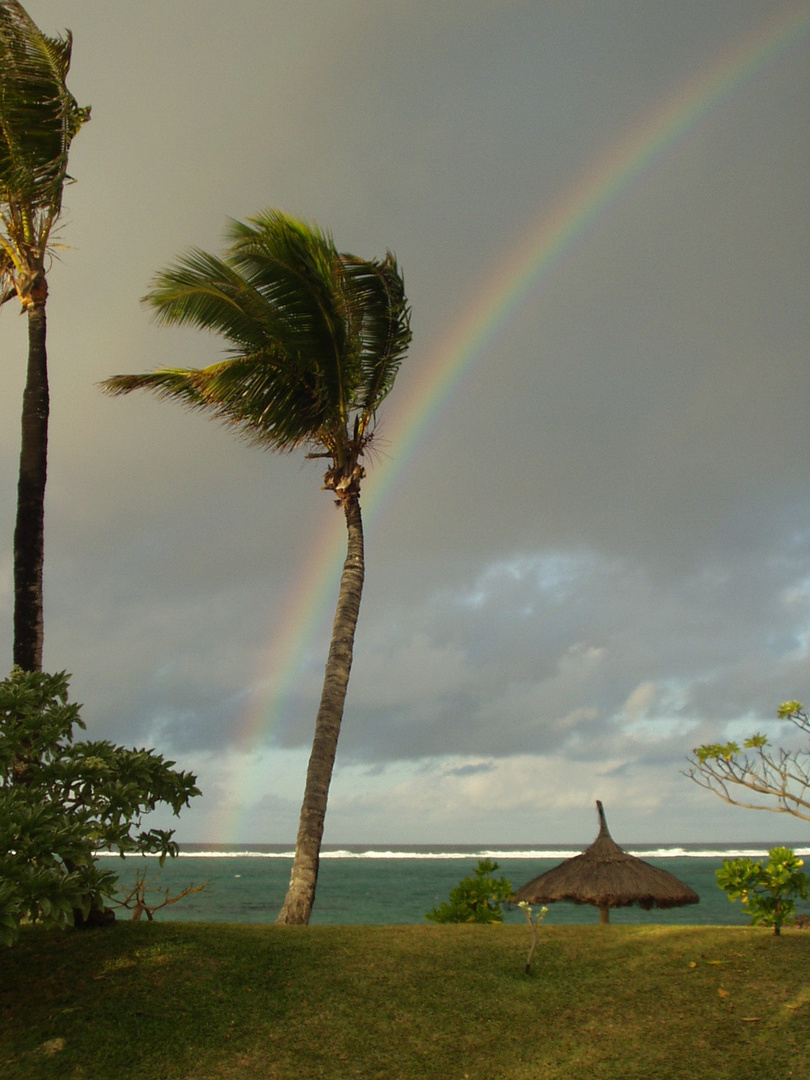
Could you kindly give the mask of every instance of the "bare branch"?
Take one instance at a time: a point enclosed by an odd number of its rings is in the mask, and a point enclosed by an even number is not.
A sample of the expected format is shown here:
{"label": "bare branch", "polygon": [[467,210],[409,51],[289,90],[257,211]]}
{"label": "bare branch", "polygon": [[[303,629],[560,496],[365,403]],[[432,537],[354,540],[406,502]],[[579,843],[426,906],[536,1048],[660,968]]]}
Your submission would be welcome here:
{"label": "bare branch", "polygon": [[[684,774],[700,786],[712,792],[729,804],[743,808],[790,814],[800,819],[810,821],[810,750],[789,751],[779,747],[775,754],[767,751],[767,738],[763,735],[756,735],[745,741],[745,749],[755,751],[744,755],[736,743],[706,745],[696,748],[689,759],[690,769]],[[810,735],[810,719],[800,702],[785,702],[778,711],[779,719],[791,721],[802,733]],[[732,790],[739,787],[774,801],[775,805],[745,801]]]}
{"label": "bare branch", "polygon": [[[192,884],[173,897],[169,895],[170,889],[161,890],[150,885],[146,878],[146,870],[136,872],[135,884],[128,894],[120,901],[119,906],[132,911],[131,921],[139,921],[145,912],[149,921],[153,921],[154,913],[164,907],[177,902],[187,896],[202,891],[208,883],[196,886]],[[147,903],[145,897],[146,891],[160,893],[162,890],[164,898],[160,903]]]}

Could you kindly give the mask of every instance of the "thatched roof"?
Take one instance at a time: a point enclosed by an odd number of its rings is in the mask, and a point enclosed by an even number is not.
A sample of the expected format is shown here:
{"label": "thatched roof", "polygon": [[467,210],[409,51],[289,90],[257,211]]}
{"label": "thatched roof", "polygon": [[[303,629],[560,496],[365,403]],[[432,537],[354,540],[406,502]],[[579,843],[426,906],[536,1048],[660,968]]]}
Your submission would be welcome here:
{"label": "thatched roof", "polygon": [[699,902],[699,897],[693,890],[669,873],[623,851],[610,837],[601,801],[596,802],[601,827],[598,837],[585,852],[566,861],[522,886],[515,894],[515,902],[525,901],[531,904],[546,904],[562,900],[595,905],[601,909],[601,921],[608,922],[608,908],[636,905],[648,910],[653,907],[670,908]]}

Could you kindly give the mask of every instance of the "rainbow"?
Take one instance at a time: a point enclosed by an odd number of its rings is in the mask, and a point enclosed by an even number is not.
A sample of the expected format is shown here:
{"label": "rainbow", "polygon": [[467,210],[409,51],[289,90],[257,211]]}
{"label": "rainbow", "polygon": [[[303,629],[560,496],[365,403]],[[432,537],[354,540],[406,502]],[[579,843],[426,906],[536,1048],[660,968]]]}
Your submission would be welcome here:
{"label": "rainbow", "polygon": [[[405,401],[392,396],[392,413],[385,421],[386,461],[367,482],[362,505],[366,522],[381,513],[397,481],[462,379],[474,372],[492,342],[570,250],[634,182],[641,181],[664,155],[672,153],[683,138],[748,81],[783,57],[810,33],[810,6],[803,4],[785,9],[722,54],[709,69],[678,88],[606,153],[554,208],[541,212],[468,309],[435,350]],[[331,515],[304,562],[300,576],[274,620],[274,631],[265,651],[267,662],[258,692],[241,717],[236,734],[236,749],[246,752],[257,747],[264,733],[284,725],[284,706],[301,671],[312,638],[334,603],[345,550],[345,532],[342,515]],[[236,808],[218,819],[218,843],[233,841],[243,810]]]}

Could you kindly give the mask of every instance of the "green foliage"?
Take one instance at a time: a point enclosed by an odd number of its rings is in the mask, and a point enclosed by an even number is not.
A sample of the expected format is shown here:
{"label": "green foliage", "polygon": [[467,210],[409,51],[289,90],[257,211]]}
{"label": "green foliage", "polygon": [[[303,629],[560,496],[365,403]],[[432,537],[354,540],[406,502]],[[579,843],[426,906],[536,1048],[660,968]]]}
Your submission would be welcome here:
{"label": "green foliage", "polygon": [[793,851],[784,847],[775,847],[770,851],[767,863],[746,858],[725,860],[721,869],[715,872],[719,887],[725,891],[733,903],[738,898],[751,914],[753,925],[773,926],[777,936],[784,922],[795,913],[795,899],[807,899],[810,878],[800,870],[804,860],[797,857]]}
{"label": "green foliage", "polygon": [[0,685],[0,943],[13,944],[22,919],[64,926],[80,911],[82,919],[103,909],[104,901],[115,893],[117,873],[100,867],[94,853],[101,848],[126,853],[176,855],[173,831],[141,828],[142,817],[163,802],[177,814],[199,792],[194,775],[172,769],[175,764],[152,750],[123,748],[106,741],[74,741],[74,728],[84,728],[78,705],[68,702],[68,676],[64,673],[53,675],[16,669]]}
{"label": "green foliage", "polygon": [[798,701],[793,700],[785,702],[779,707],[777,715],[779,719],[796,719],[804,716],[804,708],[802,703]]}
{"label": "green foliage", "polygon": [[[723,744],[707,744],[695,749],[694,753],[698,761],[703,764],[709,761],[720,761],[731,762],[734,757],[742,752],[740,745],[733,741]],[[764,734],[758,733],[744,740],[743,749],[759,749],[769,746],[769,741]]]}
{"label": "green foliage", "polygon": [[510,881],[504,877],[497,879],[491,876],[499,867],[497,863],[487,860],[479,860],[477,868],[471,876],[461,880],[451,891],[449,902],[443,903],[426,914],[428,920],[439,923],[499,923],[503,921],[502,904],[510,902],[514,891]]}

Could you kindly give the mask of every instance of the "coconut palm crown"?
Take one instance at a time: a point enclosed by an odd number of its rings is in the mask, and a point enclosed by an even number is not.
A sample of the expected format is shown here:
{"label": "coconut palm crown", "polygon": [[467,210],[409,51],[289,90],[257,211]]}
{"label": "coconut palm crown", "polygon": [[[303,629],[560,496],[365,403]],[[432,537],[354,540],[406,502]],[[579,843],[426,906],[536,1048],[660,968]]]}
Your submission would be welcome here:
{"label": "coconut palm crown", "polygon": [[409,311],[396,261],[390,252],[383,261],[369,261],[338,252],[330,235],[309,223],[269,209],[243,222],[232,221],[226,234],[232,243],[222,258],[194,249],[156,277],[146,299],[161,324],[188,324],[221,334],[229,344],[228,359],[201,369],[163,369],[140,375],[115,376],[101,385],[115,395],[141,388],[205,411],[231,425],[252,442],[283,452],[308,447],[311,455],[332,461],[323,481],[341,500],[358,490],[364,472],[359,461],[372,438],[377,408],[390,390],[410,340]]}
{"label": "coconut palm crown", "polygon": [[72,37],[68,30],[64,37],[43,35],[17,0],[0,0],[0,217],[4,229],[0,233],[0,301],[6,301],[16,293],[25,309],[42,300],[45,289],[45,263],[53,228],[61,213],[63,188],[67,180],[68,153],[73,138],[90,114],[90,108],[81,108],[65,85],[71,59]]}
{"label": "coconut palm crown", "polygon": [[227,235],[231,244],[221,258],[194,249],[156,277],[146,299],[162,324],[187,324],[221,334],[229,345],[226,359],[202,369],[164,369],[140,375],[120,375],[101,384],[112,395],[143,388],[219,418],[252,442],[282,452],[304,447],[310,456],[328,459],[323,488],[333,491],[346,517],[348,544],[308,770],[290,885],[279,923],[308,923],[314,898],[328,795],[352,659],[354,637],[364,577],[364,553],[360,500],[363,455],[373,437],[377,408],[391,389],[410,340],[410,314],[396,261],[389,252],[380,262],[338,252],[330,235],[312,224],[269,209],[243,223],[231,221]]}
{"label": "coconut palm crown", "polygon": [[46,482],[49,403],[45,316],[48,260],[53,250],[53,230],[61,212],[70,145],[79,128],[89,119],[90,108],[80,108],[65,85],[71,57],[72,38],[68,31],[64,37],[50,37],[42,33],[16,0],[0,0],[0,305],[17,296],[28,318],[28,360],[22,412],[20,464],[14,544],[14,663],[24,670],[42,670],[43,630],[44,499]]}

